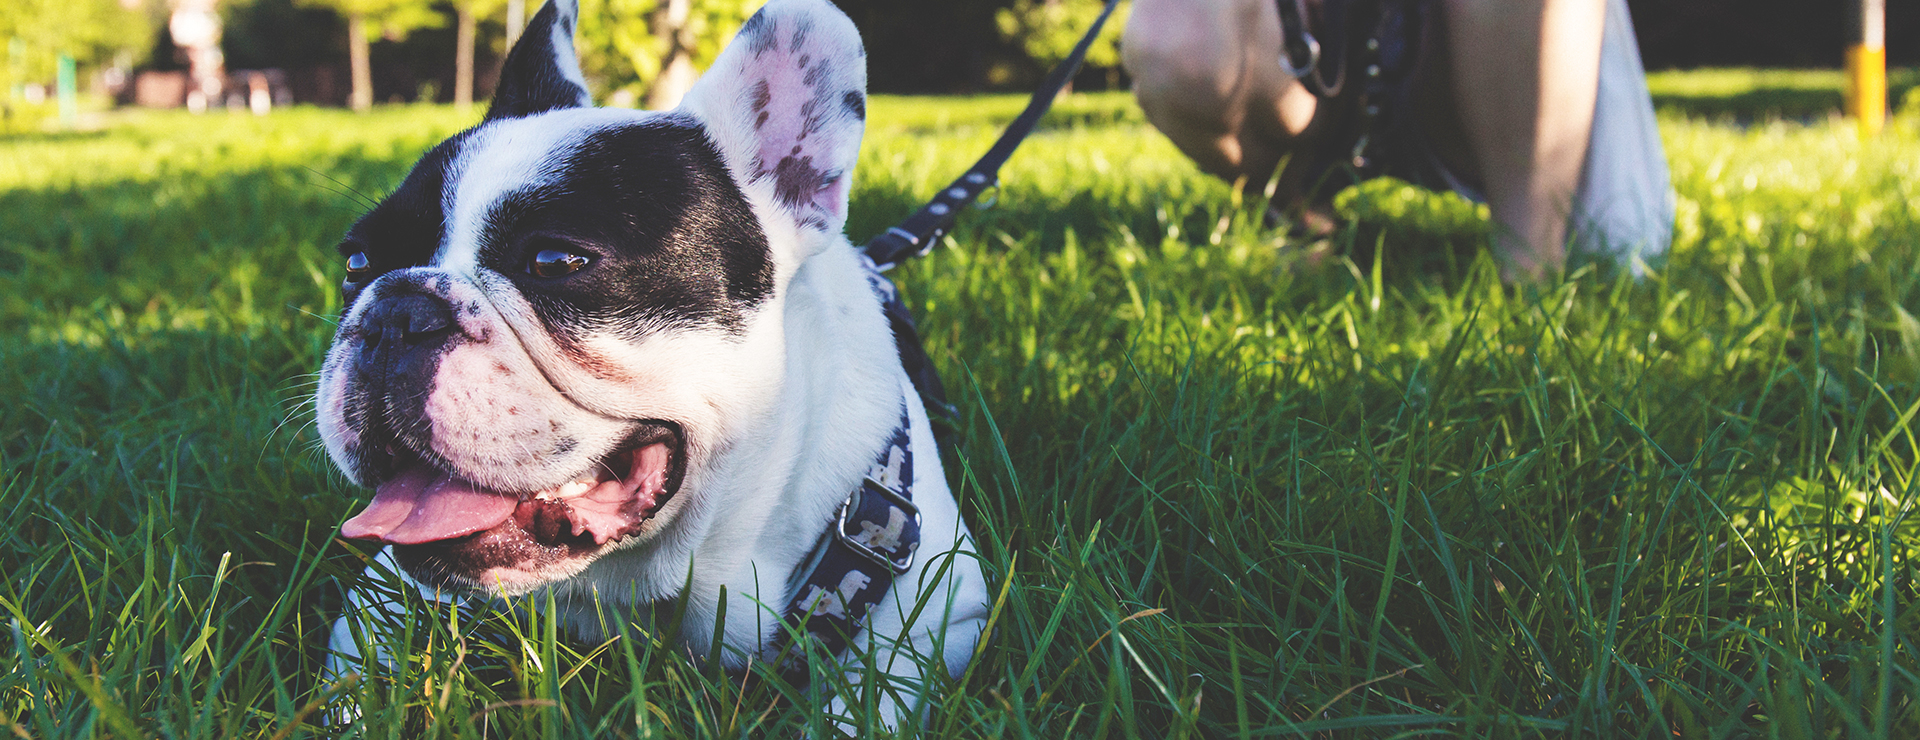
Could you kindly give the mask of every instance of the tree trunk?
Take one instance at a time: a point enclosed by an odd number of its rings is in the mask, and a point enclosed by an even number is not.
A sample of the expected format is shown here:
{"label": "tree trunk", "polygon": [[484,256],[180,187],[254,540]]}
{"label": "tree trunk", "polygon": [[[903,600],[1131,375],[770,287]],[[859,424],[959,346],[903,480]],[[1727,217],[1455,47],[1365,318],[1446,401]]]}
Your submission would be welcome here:
{"label": "tree trunk", "polygon": [[506,33],[506,47],[509,51],[517,41],[522,31],[526,21],[525,0],[507,0],[505,29]]}
{"label": "tree trunk", "polygon": [[457,5],[456,72],[454,83],[454,103],[461,108],[471,107],[473,99],[475,36],[477,19],[472,9],[464,5]]}
{"label": "tree trunk", "polygon": [[365,112],[371,109],[373,98],[372,82],[371,78],[369,42],[366,30],[366,19],[364,15],[356,14],[349,16],[348,25],[351,67],[351,87],[350,106],[354,111]]}
{"label": "tree trunk", "polygon": [[646,107],[653,110],[666,110],[677,106],[680,100],[691,88],[697,77],[691,59],[691,51],[694,41],[689,36],[687,27],[691,8],[691,0],[665,0],[653,17],[656,35],[663,41],[665,51],[661,59],[660,72],[650,87],[646,99]]}

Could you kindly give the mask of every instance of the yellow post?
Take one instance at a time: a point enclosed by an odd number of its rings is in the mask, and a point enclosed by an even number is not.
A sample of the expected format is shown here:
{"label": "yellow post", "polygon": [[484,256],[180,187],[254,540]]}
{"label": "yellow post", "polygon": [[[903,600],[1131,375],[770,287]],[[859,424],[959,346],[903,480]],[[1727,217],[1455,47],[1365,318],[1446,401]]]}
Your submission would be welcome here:
{"label": "yellow post", "polygon": [[1858,32],[1855,43],[1848,48],[1846,56],[1849,82],[1847,100],[1847,113],[1856,119],[1863,136],[1870,136],[1878,133],[1884,126],[1888,95],[1886,75],[1885,28],[1885,0],[1860,0]]}

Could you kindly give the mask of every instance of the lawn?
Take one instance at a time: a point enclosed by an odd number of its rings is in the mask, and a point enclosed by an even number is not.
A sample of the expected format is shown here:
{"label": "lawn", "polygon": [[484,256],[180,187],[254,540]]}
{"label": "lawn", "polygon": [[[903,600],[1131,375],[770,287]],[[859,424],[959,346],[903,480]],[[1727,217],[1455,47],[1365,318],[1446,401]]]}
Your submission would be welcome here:
{"label": "lawn", "polygon": [[[992,641],[931,709],[928,734],[940,737],[1920,737],[1920,523],[1912,516],[1920,483],[1920,111],[1910,108],[1873,141],[1824,116],[1699,103],[1743,94],[1713,72],[1657,79],[1680,212],[1674,254],[1639,278],[1588,264],[1545,286],[1505,287],[1487,253],[1483,208],[1382,180],[1340,198],[1350,224],[1320,261],[1266,229],[1151,130],[1125,95],[1075,95],[1009,164],[992,207],[969,213],[941,249],[896,273],[961,412],[947,464],[997,597]],[[330,536],[366,493],[347,484],[318,451],[306,398],[340,303],[334,239],[428,147],[474,119],[449,108],[386,108],[369,115],[298,109],[270,115],[124,114],[102,131],[0,138],[0,610],[0,725],[23,737],[825,737],[820,692],[719,672],[639,631],[596,646],[571,642],[536,612],[493,616],[478,634],[440,614],[417,622],[398,672],[332,688],[317,681],[327,627],[370,552]],[[964,169],[1022,104],[1003,98],[875,98],[848,230],[858,241],[882,229]],[[324,729],[325,706],[353,696],[365,714],[347,730]]]}

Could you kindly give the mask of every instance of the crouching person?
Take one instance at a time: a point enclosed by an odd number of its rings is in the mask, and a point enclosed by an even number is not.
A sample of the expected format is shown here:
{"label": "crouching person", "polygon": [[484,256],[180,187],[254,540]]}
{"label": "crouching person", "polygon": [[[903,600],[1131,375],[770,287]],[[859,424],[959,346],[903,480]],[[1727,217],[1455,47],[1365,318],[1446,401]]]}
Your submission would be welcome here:
{"label": "crouching person", "polygon": [[1665,252],[1671,241],[1673,207],[1670,180],[1625,0],[1137,0],[1124,36],[1123,57],[1146,117],[1205,171],[1237,184],[1309,233],[1331,231],[1331,197],[1356,180],[1387,174],[1438,189],[1450,189],[1489,205],[1495,224],[1495,247],[1508,279],[1537,279],[1564,268],[1569,248],[1611,258],[1634,269]]}

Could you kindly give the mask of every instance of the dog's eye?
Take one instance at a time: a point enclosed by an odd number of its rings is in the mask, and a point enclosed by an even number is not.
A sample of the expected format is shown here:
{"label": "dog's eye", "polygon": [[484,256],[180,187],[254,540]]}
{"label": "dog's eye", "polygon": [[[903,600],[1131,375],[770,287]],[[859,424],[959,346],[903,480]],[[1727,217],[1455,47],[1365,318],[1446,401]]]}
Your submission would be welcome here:
{"label": "dog's eye", "polygon": [[351,282],[361,282],[372,276],[373,271],[371,268],[370,261],[364,252],[354,252],[347,258],[347,279]]}
{"label": "dog's eye", "polygon": [[592,262],[589,257],[575,253],[556,249],[544,249],[534,254],[528,269],[531,274],[541,278],[557,278],[571,274],[587,267]]}

